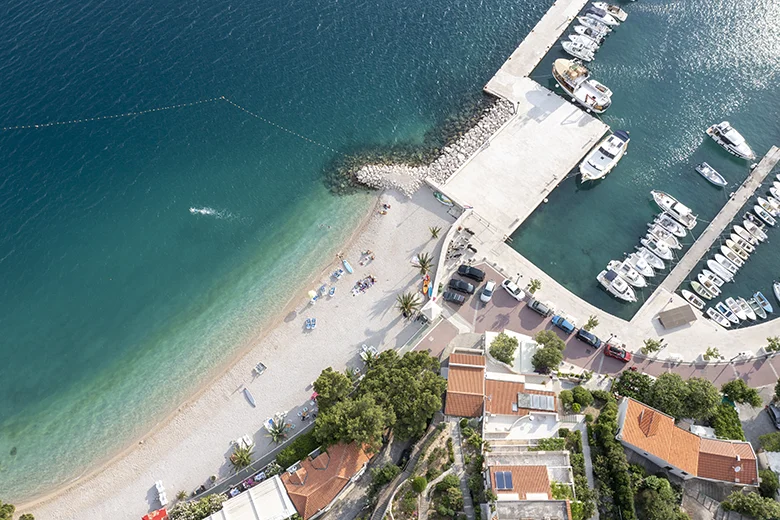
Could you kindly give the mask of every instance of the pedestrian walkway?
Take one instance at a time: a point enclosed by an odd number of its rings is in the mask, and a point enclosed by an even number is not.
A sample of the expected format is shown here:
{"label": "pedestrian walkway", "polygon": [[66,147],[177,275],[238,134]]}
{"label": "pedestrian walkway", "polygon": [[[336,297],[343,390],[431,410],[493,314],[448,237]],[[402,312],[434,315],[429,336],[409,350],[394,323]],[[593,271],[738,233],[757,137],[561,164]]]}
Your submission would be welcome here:
{"label": "pedestrian walkway", "polygon": [[[587,430],[584,423],[579,423],[576,428],[582,434],[582,444],[584,460],[586,471],[586,475],[588,483],[588,487],[591,489],[595,489],[595,479],[593,473],[593,469],[591,456],[591,452],[587,436]],[[597,508],[592,519],[599,520],[599,513]]]}
{"label": "pedestrian walkway", "polygon": [[453,417],[450,421],[450,431],[453,442],[455,461],[452,468],[454,472],[460,479],[460,488],[463,495],[464,503],[464,511],[468,520],[475,520],[474,508],[467,482],[467,477],[461,443],[462,439],[457,420]]}
{"label": "pedestrian walkway", "polygon": [[445,477],[453,473],[453,469],[451,468],[444,472],[428,484],[425,491],[420,495],[418,503],[418,520],[426,520],[427,517],[432,495],[435,490],[435,486]]}

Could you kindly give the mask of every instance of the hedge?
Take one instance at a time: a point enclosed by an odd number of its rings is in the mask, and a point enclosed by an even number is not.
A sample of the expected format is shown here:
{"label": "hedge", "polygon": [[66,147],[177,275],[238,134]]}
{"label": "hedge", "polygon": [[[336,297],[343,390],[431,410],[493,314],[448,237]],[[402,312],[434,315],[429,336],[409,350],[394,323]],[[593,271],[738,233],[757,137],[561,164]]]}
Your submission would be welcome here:
{"label": "hedge", "polygon": [[715,414],[711,420],[711,424],[715,431],[716,436],[719,438],[745,441],[744,432],[736,410],[733,406],[725,403],[718,404]]}
{"label": "hedge", "polygon": [[319,443],[314,439],[313,431],[304,434],[300,434],[285,448],[278,453],[276,460],[279,465],[284,469],[288,468],[297,462],[302,460],[310,453],[319,447]]}

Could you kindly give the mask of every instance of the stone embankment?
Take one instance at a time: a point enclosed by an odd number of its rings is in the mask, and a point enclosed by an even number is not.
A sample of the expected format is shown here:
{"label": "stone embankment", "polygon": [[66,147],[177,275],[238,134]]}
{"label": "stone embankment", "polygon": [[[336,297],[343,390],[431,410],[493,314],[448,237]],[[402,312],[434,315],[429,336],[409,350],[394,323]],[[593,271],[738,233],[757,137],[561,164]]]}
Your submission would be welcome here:
{"label": "stone embankment", "polygon": [[356,179],[365,186],[376,189],[393,188],[410,197],[421,186],[426,177],[441,185],[473,154],[488,141],[490,137],[514,115],[513,103],[498,98],[472,128],[451,144],[445,147],[437,158],[430,165],[412,166],[405,164],[366,164],[355,172]]}

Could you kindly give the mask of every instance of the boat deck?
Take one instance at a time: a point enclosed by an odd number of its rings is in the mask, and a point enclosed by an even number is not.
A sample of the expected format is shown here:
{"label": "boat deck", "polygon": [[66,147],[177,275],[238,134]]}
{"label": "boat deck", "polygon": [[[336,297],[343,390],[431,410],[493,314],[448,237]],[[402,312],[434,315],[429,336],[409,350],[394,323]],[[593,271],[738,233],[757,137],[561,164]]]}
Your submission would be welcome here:
{"label": "boat deck", "polygon": [[566,29],[589,0],[556,0],[547,12],[521,43],[498,71],[485,86],[484,90],[496,96],[512,101],[520,101],[525,93],[522,88],[518,89],[519,84],[518,80],[529,76],[541,60],[554,45]]}

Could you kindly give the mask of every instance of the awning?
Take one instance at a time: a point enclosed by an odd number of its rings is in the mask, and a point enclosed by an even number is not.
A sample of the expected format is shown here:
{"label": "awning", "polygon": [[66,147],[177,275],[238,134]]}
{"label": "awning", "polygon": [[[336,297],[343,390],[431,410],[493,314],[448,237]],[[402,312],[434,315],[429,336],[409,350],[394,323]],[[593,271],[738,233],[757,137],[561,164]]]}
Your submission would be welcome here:
{"label": "awning", "polygon": [[685,305],[680,307],[672,309],[659,313],[659,320],[665,329],[672,329],[696,321],[697,319],[695,314],[689,305]]}
{"label": "awning", "polygon": [[165,508],[163,508],[152,512],[142,517],[142,520],[165,520],[167,517],[167,512]]}
{"label": "awning", "polygon": [[428,321],[432,321],[439,317],[442,312],[442,308],[436,303],[431,300],[426,303],[421,309],[421,313]]}

